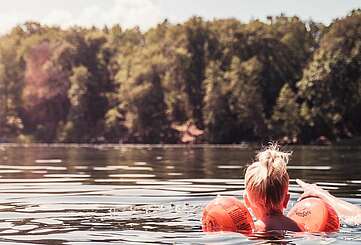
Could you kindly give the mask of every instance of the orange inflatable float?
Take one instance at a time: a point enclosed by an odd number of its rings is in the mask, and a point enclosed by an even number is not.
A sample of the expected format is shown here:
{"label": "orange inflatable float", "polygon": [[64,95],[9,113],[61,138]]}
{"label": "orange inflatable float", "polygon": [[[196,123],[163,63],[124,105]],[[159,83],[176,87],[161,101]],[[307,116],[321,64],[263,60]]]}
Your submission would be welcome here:
{"label": "orange inflatable float", "polygon": [[310,197],[304,199],[300,201],[292,208],[288,214],[288,217],[292,219],[296,222],[307,232],[335,232],[339,230],[340,226],[339,218],[335,210],[328,204],[319,198]]}
{"label": "orange inflatable float", "polygon": [[[234,197],[218,197],[213,200],[204,208],[202,218],[202,231],[209,232],[226,231],[243,233],[247,235],[252,233],[254,229],[254,222],[248,210],[242,202]],[[311,197],[299,201],[289,212],[287,216],[297,222],[302,229],[307,232],[337,232],[340,228],[339,218],[335,210],[328,204],[319,198]]]}
{"label": "orange inflatable float", "polygon": [[254,226],[253,220],[248,210],[242,202],[234,197],[218,197],[213,200],[204,208],[202,218],[202,230],[206,232],[226,231],[237,232],[245,234],[249,234],[253,232]]}

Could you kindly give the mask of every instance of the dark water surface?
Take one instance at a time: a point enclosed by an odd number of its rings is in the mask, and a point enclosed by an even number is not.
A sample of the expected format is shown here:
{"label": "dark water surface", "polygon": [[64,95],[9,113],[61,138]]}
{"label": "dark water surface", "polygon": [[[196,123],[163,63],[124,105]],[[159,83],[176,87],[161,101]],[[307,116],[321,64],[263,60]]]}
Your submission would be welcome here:
{"label": "dark water surface", "polygon": [[[234,233],[210,234],[202,233],[200,219],[203,206],[219,194],[240,197],[243,192],[243,177],[246,164],[251,162],[256,148],[248,147],[199,147],[195,148],[134,146],[30,146],[2,145],[0,149],[0,244],[78,244],[250,244],[266,244],[268,240],[250,240],[240,234]],[[292,197],[290,208],[301,191],[296,185],[294,179],[299,178],[312,182],[316,182],[334,194],[356,204],[361,206],[361,147],[303,147],[287,148],[295,152],[288,167],[291,179],[290,190]],[[278,244],[361,244],[361,226],[347,220],[339,233],[329,234],[287,234]]]}

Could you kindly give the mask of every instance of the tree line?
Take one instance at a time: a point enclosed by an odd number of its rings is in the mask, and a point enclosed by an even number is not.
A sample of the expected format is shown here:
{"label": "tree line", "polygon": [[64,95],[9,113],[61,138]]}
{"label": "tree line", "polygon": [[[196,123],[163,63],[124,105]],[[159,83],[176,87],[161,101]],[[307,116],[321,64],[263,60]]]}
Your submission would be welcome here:
{"label": "tree line", "polygon": [[30,22],[14,27],[10,32],[0,37],[0,141],[7,142],[122,143],[177,143],[180,135],[171,127],[173,123],[181,124],[191,120],[206,133],[198,140],[207,143],[239,143],[245,141],[255,141],[284,139],[289,142],[308,143],[322,137],[334,140],[361,136],[361,10],[357,9],[327,26],[313,21],[303,21],[296,17],[280,16],[268,17],[266,21],[253,20],[245,24],[236,19],[217,19],[206,21],[199,17],[193,17],[181,24],[171,24],[167,20],[143,33],[139,28],[123,29],[118,25],[101,28],[72,27],[67,29]]}

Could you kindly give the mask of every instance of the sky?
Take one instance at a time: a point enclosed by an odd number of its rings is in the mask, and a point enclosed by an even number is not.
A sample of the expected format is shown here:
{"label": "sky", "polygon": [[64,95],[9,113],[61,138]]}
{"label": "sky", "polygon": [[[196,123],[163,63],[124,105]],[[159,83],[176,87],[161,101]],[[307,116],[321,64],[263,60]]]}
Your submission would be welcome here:
{"label": "sky", "polygon": [[125,28],[140,26],[142,30],[146,30],[167,18],[171,23],[177,23],[182,22],[195,15],[203,17],[207,19],[234,17],[244,22],[257,18],[264,19],[270,15],[278,15],[281,13],[288,15],[296,15],[305,20],[311,19],[328,24],[335,18],[344,16],[353,9],[357,8],[361,8],[361,0],[56,0],[11,0],[9,1],[2,1],[0,8],[0,33],[8,32],[14,25],[21,24],[27,21],[37,21],[44,24],[61,26],[65,28],[70,26],[77,25],[89,27],[94,25],[100,27],[118,24]]}

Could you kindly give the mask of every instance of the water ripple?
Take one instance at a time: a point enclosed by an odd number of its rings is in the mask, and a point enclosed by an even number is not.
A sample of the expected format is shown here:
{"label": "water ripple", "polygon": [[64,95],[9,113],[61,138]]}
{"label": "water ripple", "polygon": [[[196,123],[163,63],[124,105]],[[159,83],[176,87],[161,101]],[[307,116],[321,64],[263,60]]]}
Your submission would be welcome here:
{"label": "water ripple", "polygon": [[[203,207],[218,195],[242,197],[244,188],[243,170],[255,152],[244,147],[215,147],[207,148],[155,147],[83,146],[53,146],[43,145],[22,147],[14,145],[2,147],[0,170],[0,244],[14,244],[18,245],[31,244],[79,245],[84,244],[188,244],[275,244],[359,244],[361,240],[361,229],[356,216],[353,220],[344,220],[339,234],[320,234],[286,233],[270,240],[267,234],[259,234],[249,237],[234,233],[202,233],[200,221]],[[359,148],[336,148],[343,157],[338,157],[331,148],[302,148],[295,149],[294,160],[289,166],[291,199],[290,206],[295,203],[302,190],[294,183],[297,177],[319,185],[333,193],[357,205],[361,205],[361,182],[359,174],[361,169],[357,161],[350,161],[351,155],[355,160],[360,158]],[[348,165],[344,164],[347,158]]]}

